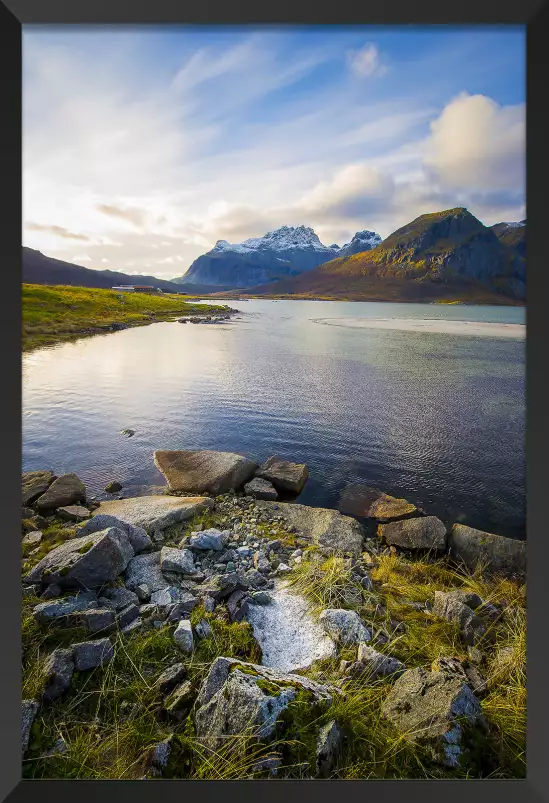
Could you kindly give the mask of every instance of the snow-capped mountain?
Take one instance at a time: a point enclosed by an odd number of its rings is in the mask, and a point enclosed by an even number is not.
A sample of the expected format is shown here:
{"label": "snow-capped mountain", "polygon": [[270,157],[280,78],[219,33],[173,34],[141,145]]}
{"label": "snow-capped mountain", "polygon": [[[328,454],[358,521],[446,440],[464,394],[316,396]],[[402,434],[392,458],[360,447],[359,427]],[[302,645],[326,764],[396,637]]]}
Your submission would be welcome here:
{"label": "snow-capped mountain", "polygon": [[365,231],[357,233],[350,242],[341,248],[336,244],[329,246],[324,245],[312,228],[301,225],[297,227],[284,226],[257,238],[250,238],[240,243],[230,243],[225,240],[219,240],[211,251],[195,260],[185,275],[172,281],[179,283],[191,283],[213,285],[229,285],[233,287],[248,287],[299,274],[312,269],[335,258],[370,249],[381,242],[381,238],[373,232]]}

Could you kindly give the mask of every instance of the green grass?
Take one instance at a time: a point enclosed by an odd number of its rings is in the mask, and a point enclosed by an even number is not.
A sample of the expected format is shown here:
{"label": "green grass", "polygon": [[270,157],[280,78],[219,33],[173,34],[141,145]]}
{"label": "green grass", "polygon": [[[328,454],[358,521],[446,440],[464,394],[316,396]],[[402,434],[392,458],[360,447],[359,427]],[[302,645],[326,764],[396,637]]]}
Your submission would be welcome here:
{"label": "green grass", "polygon": [[81,336],[88,329],[98,329],[116,323],[136,325],[164,320],[177,315],[189,315],[219,310],[224,307],[189,302],[188,298],[170,294],[127,293],[102,289],[66,286],[51,286],[22,284],[23,335],[23,351]]}

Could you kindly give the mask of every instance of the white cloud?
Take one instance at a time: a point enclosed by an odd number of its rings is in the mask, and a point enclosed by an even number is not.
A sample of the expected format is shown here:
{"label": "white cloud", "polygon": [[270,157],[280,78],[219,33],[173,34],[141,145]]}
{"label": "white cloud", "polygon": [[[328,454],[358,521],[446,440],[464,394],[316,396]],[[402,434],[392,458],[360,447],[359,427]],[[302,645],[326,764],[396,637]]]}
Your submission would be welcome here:
{"label": "white cloud", "polygon": [[514,188],[517,193],[524,193],[525,157],[525,105],[502,107],[489,97],[463,93],[448,104],[438,118],[431,123],[431,136],[426,140],[424,164],[445,189],[485,192],[506,191]]}
{"label": "white cloud", "polygon": [[382,62],[380,51],[375,43],[368,43],[358,50],[352,50],[347,54],[348,62],[351,72],[356,76],[360,78],[380,77],[386,74],[388,70],[387,65]]}

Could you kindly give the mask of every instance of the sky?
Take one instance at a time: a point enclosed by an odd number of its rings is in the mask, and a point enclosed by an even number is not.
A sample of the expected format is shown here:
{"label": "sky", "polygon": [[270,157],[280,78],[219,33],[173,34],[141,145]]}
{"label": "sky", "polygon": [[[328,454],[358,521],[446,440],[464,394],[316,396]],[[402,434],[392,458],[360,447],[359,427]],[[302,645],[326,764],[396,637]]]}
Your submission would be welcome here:
{"label": "sky", "polygon": [[347,243],[358,230],[370,229],[384,237],[422,214],[464,205],[485,224],[525,219],[525,30],[523,26],[458,27],[440,25],[421,28],[415,26],[215,27],[208,26],[128,27],[23,26],[23,243],[48,255],[94,269],[108,269],[169,279],[183,275],[195,258],[211,249],[220,238],[236,243],[283,226],[311,225],[324,244]]}

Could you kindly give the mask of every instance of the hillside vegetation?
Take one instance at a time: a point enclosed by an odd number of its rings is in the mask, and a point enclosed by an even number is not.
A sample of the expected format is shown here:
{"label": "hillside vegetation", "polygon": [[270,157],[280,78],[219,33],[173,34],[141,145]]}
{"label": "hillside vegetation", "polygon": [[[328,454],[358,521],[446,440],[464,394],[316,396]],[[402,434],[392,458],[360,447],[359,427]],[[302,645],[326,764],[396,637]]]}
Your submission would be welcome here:
{"label": "hillside vegetation", "polygon": [[181,296],[168,294],[150,295],[146,293],[126,293],[103,289],[66,286],[50,286],[22,284],[23,344],[24,350],[110,329],[115,325],[138,325],[167,319],[176,315],[189,315],[221,308],[197,304]]}

